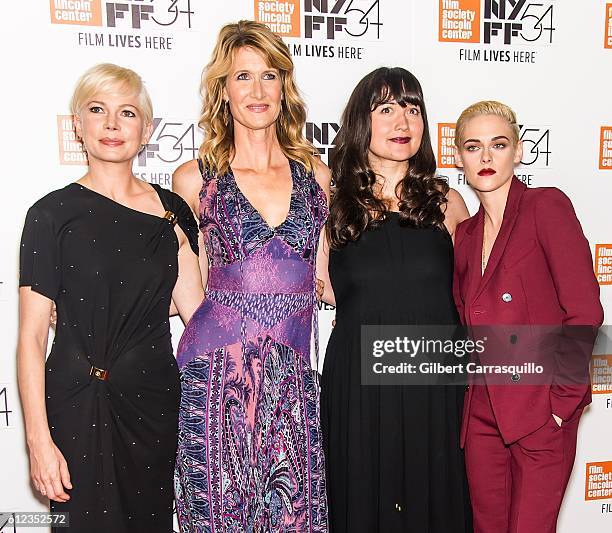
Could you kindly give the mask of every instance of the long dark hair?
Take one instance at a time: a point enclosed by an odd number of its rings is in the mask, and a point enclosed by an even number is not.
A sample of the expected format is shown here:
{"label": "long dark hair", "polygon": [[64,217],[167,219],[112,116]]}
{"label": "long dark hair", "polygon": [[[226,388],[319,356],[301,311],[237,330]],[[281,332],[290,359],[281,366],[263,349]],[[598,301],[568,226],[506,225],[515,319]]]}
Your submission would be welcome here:
{"label": "long dark hair", "polygon": [[393,101],[401,106],[414,105],[419,107],[424,125],[422,140],[418,152],[408,161],[408,172],[398,185],[399,195],[400,224],[414,227],[443,226],[444,216],[441,208],[449,188],[445,181],[435,177],[436,162],[430,139],[426,110],[421,86],[415,76],[403,68],[390,68],[382,67],[365,76],[357,85],[351,95],[342,116],[341,127],[330,163],[335,186],[332,197],[327,228],[331,248],[339,248],[358,239],[363,231],[381,224],[387,216],[388,208],[384,201],[376,197],[373,190],[377,178],[369,164],[368,154],[371,138],[371,112],[381,105]]}

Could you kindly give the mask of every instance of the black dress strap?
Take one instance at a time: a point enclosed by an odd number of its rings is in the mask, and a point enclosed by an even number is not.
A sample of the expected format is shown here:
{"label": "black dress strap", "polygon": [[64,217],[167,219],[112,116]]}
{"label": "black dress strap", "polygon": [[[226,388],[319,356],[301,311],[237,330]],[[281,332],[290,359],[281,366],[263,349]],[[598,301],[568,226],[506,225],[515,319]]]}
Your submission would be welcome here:
{"label": "black dress strap", "polygon": [[199,252],[198,243],[198,225],[193,213],[185,201],[177,194],[172,191],[163,188],[157,184],[151,184],[156,191],[164,208],[167,212],[165,218],[174,224],[177,222],[187,237],[192,250],[197,256]]}

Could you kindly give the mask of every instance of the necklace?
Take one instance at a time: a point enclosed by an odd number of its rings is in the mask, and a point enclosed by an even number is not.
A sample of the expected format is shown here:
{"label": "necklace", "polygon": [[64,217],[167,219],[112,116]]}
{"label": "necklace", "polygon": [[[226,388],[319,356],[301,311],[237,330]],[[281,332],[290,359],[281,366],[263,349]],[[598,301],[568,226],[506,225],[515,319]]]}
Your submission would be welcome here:
{"label": "necklace", "polygon": [[482,250],[481,265],[481,275],[484,275],[484,273],[486,266],[486,246],[485,233],[485,229],[483,226]]}

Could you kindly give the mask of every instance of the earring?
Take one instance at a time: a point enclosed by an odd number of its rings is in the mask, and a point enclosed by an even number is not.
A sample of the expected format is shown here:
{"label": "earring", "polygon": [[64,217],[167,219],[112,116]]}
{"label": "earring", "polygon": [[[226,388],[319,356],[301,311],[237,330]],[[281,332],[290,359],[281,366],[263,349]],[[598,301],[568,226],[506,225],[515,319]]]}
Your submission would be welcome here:
{"label": "earring", "polygon": [[223,116],[223,120],[226,125],[228,124],[229,118],[229,101],[225,100],[224,101]]}

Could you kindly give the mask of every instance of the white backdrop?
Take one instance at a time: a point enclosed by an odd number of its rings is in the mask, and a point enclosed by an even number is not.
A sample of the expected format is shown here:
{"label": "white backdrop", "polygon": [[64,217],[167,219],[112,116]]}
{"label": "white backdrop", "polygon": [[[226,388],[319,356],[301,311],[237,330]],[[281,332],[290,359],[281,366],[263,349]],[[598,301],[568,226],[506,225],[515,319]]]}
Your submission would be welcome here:
{"label": "white backdrop", "polygon": [[[146,152],[135,165],[136,175],[170,188],[172,171],[182,162],[194,157],[201,138],[196,125],[199,109],[198,85],[203,64],[207,63],[220,25],[245,18],[265,21],[285,39],[295,59],[298,82],[308,105],[307,134],[326,158],[333,144],[343,106],[357,81],[377,66],[402,66],[414,72],[424,87],[434,148],[438,150],[439,170],[464,196],[472,213],[478,208],[475,197],[448,156],[453,124],[460,111],[475,100],[495,98],[511,105],[518,114],[525,147],[524,162],[517,174],[531,186],[558,186],[570,196],[592,247],[608,323],[612,312],[612,228],[609,203],[612,196],[612,4],[601,0],[298,0],[275,1],[245,0],[224,1],[205,0],[36,0],[28,2],[9,0],[2,3],[0,46],[2,53],[2,153],[3,222],[0,226],[3,259],[0,263],[0,310],[2,318],[0,369],[0,512],[45,510],[30,488],[22,419],[16,386],[15,353],[17,327],[18,242],[26,210],[37,198],[80,177],[85,171],[79,145],[74,143],[67,108],[75,81],[84,70],[98,62],[112,62],[135,69],[145,80],[154,101],[156,128]],[[582,420],[575,468],[563,508],[559,532],[572,533],[587,527],[607,532],[612,526],[612,456],[611,439],[612,389],[606,369],[612,368],[612,348],[603,342],[596,348],[599,382],[593,403]],[[329,333],[333,310],[322,305],[322,349]],[[607,479],[608,490],[598,492],[597,479]],[[175,344],[182,326],[174,321]]]}

